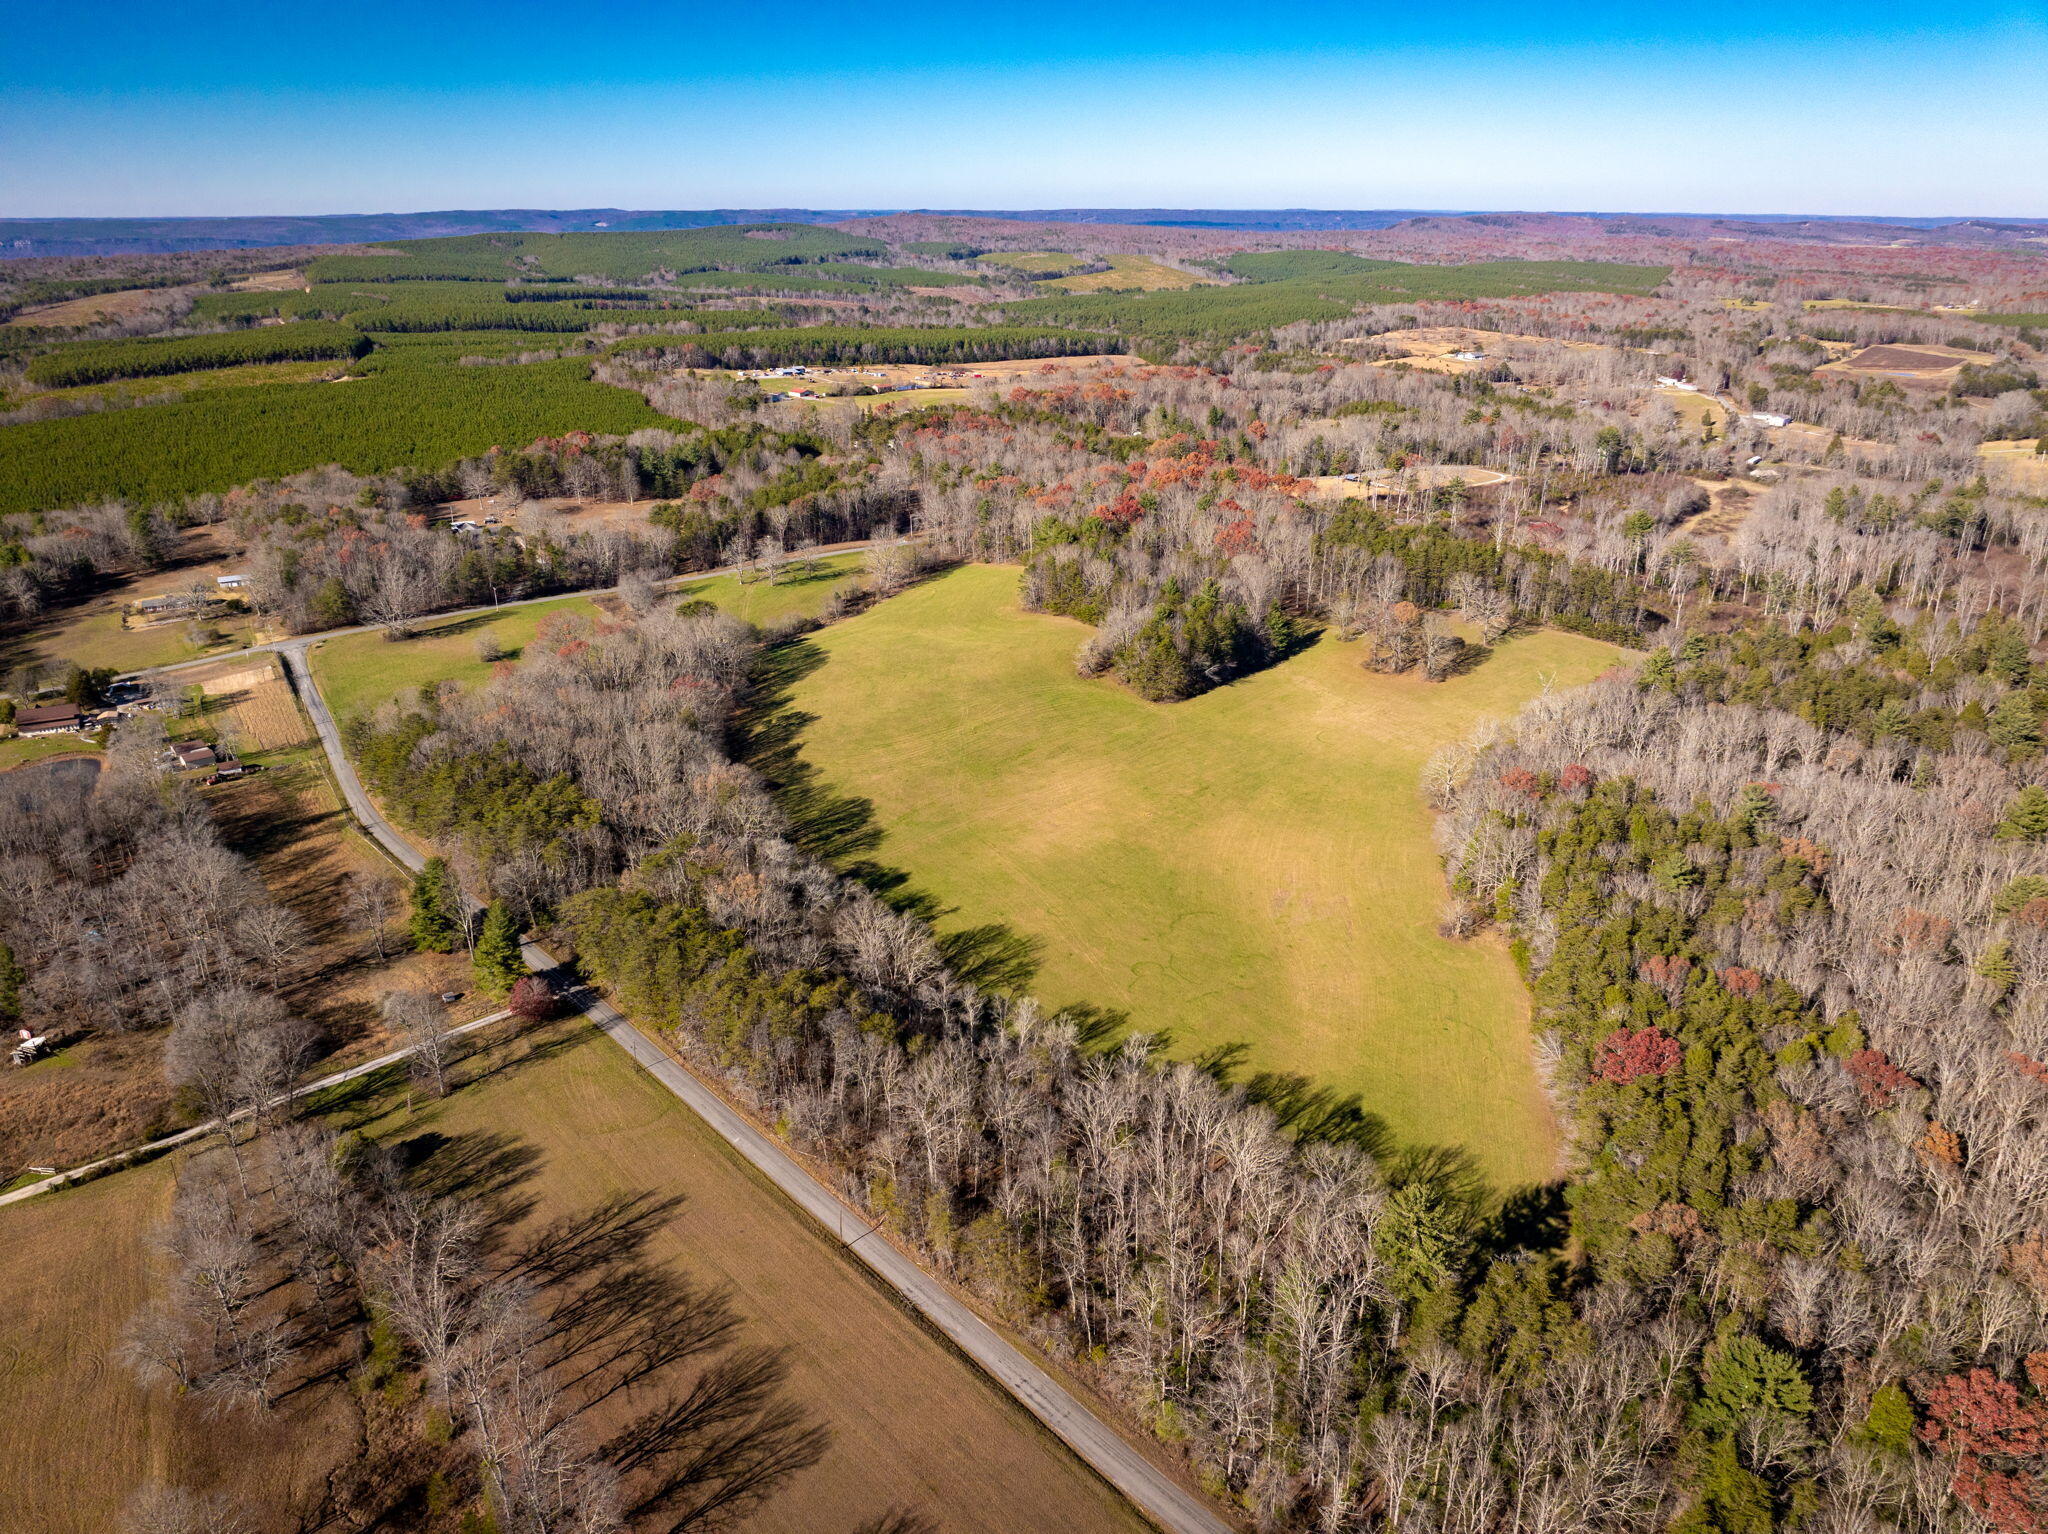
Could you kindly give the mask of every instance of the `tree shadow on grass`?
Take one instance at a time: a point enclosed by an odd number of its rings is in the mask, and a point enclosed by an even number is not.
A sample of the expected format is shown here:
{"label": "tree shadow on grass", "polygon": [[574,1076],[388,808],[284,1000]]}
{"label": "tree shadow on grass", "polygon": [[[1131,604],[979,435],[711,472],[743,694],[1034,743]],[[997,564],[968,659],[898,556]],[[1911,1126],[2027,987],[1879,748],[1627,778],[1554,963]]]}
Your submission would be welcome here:
{"label": "tree shadow on grass", "polygon": [[940,934],[936,943],[942,959],[955,976],[983,990],[1019,994],[1027,991],[1037,975],[1044,946],[1043,940],[1017,932],[1003,923],[991,923]]}
{"label": "tree shadow on grass", "polygon": [[[911,886],[909,873],[864,856],[878,848],[884,838],[871,799],[837,792],[802,754],[802,734],[817,718],[792,706],[790,688],[827,662],[825,650],[801,637],[769,648],[754,671],[755,694],[740,715],[741,758],[763,775],[791,824],[791,839],[807,853],[834,865],[894,909],[934,926],[957,909]],[[935,936],[941,952],[953,974],[985,990],[1020,994],[1036,979],[1043,943],[1002,923],[986,923]]]}
{"label": "tree shadow on grass", "polygon": [[1363,1108],[1361,1095],[1344,1093],[1297,1073],[1263,1071],[1252,1074],[1243,1085],[1250,1100],[1270,1110],[1285,1130],[1298,1142],[1352,1145],[1383,1165],[1394,1152],[1396,1141],[1384,1118]]}

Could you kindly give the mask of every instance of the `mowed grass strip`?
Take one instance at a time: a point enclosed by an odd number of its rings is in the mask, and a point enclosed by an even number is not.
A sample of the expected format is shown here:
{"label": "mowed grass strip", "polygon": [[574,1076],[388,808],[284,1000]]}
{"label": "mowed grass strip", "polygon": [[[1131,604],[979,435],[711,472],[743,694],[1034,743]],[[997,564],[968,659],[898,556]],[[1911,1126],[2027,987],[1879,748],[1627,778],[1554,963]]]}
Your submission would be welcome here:
{"label": "mowed grass strip", "polygon": [[[315,645],[309,657],[322,693],[338,721],[345,722],[374,710],[393,697],[450,679],[468,687],[487,681],[494,663],[478,659],[478,640],[488,633],[508,660],[515,661],[550,615],[564,612],[596,620],[604,615],[590,596],[571,597],[423,624],[413,638],[391,641],[379,631],[345,635]],[[816,615],[830,593],[859,572],[860,556],[846,553],[816,561],[813,570],[772,581],[719,576],[682,585],[674,591],[674,600],[702,600],[751,623],[764,624],[792,615]]]}
{"label": "mowed grass strip", "polygon": [[1000,922],[1043,945],[1033,992],[1050,1005],[1084,1002],[1128,1009],[1135,1028],[1170,1032],[1180,1055],[1237,1042],[1250,1046],[1245,1069],[1295,1072],[1362,1099],[1404,1142],[1463,1146],[1502,1184],[1546,1179],[1554,1164],[1553,1129],[1531,1066],[1525,993],[1504,949],[1493,941],[1453,942],[1436,934],[1446,894],[1417,778],[1430,752],[1488,718],[1508,715],[1544,687],[1590,681],[1625,653],[1573,635],[1545,632],[1508,641],[1472,673],[1442,684],[1365,673],[1356,647],[1329,638],[1279,667],[1184,703],[1152,705],[1110,682],[1078,680],[1071,663],[1084,626],[1018,609],[1014,568],[964,567],[812,637],[824,661],[792,687],[792,707],[810,717],[799,747],[826,790],[871,800],[881,838],[868,855],[947,907],[946,930]]}

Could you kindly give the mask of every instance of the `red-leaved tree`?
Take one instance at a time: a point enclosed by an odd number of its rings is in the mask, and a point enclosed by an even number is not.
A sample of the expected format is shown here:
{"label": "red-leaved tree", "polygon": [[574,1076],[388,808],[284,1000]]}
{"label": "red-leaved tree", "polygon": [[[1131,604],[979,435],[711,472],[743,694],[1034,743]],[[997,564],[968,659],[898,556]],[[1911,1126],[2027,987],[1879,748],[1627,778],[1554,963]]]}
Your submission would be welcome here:
{"label": "red-leaved tree", "polygon": [[1665,1075],[1679,1064],[1683,1053],[1678,1041],[1653,1026],[1634,1032],[1624,1026],[1616,1030],[1602,1042],[1596,1068],[1602,1079],[1619,1084],[1627,1084],[1645,1077]]}
{"label": "red-leaved tree", "polygon": [[554,1016],[558,1009],[558,1001],[552,989],[539,976],[529,975],[515,981],[508,998],[508,1010],[516,1017],[528,1023],[545,1021]]}
{"label": "red-leaved tree", "polygon": [[1891,1061],[1882,1051],[1866,1047],[1851,1054],[1844,1061],[1845,1068],[1857,1087],[1867,1107],[1875,1112],[1890,1108],[1899,1093],[1920,1088],[1922,1084]]}

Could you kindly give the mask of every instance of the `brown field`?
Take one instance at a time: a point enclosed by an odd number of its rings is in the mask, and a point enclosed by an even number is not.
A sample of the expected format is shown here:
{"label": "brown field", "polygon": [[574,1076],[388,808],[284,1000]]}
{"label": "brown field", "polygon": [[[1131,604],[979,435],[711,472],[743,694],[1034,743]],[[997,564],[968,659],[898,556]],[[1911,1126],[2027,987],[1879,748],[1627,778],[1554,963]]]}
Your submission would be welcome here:
{"label": "brown field", "polygon": [[[783,1393],[832,1436],[824,1457],[738,1526],[750,1534],[844,1530],[891,1507],[922,1510],[941,1534],[1138,1534],[1146,1527],[1110,1489],[867,1276],[839,1244],[787,1204],[715,1135],[590,1026],[574,1021],[546,1040],[496,1044],[461,1073],[470,1083],[417,1111],[385,1100],[361,1128],[378,1139],[505,1134],[535,1155],[533,1175],[518,1186],[528,1230],[617,1194],[644,1190],[682,1203],[645,1255],[730,1288],[746,1343],[785,1350],[790,1372]],[[0,1277],[11,1297],[12,1323],[0,1351],[0,1528],[46,1534],[106,1534],[140,1483],[153,1475],[192,1488],[226,1488],[248,1503],[262,1534],[327,1527],[310,1514],[331,1476],[359,1454],[360,1412],[343,1372],[310,1372],[333,1357],[309,1359],[307,1384],[287,1391],[275,1415],[213,1418],[163,1392],[140,1390],[110,1356],[151,1283],[150,1231],[168,1211],[175,1163],[168,1159],[0,1212]],[[594,1434],[613,1429],[614,1401],[585,1424]]]}
{"label": "brown field", "polygon": [[1689,536],[1725,538],[1734,532],[1751,511],[1756,492],[1754,487],[1737,480],[1697,479],[1693,482],[1707,491],[1711,502],[1709,508],[1680,523],[1673,531]]}
{"label": "brown field", "polygon": [[944,1534],[1040,1534],[1044,1531],[1137,1531],[1145,1527],[1126,1505],[1021,1410],[878,1286],[841,1246],[788,1204],[708,1128],[595,1030],[578,1023],[573,1047],[463,1089],[409,1124],[447,1134],[509,1128],[542,1153],[542,1172],[526,1189],[542,1219],[585,1207],[611,1194],[642,1189],[687,1200],[648,1254],[730,1285],[747,1326],[746,1340],[789,1349],[789,1391],[830,1430],[833,1440],[825,1459],[744,1525],[749,1534],[797,1534],[844,1529],[893,1505],[921,1508]]}
{"label": "brown field", "polygon": [[230,284],[231,290],[241,292],[266,292],[305,290],[311,287],[302,273],[294,268],[281,271],[260,272],[239,278]]}
{"label": "brown field", "polygon": [[1367,337],[1345,338],[1338,345],[1380,345],[1404,354],[1396,359],[1382,359],[1374,365],[1404,365],[1422,370],[1458,374],[1472,371],[1486,364],[1459,360],[1452,353],[1471,351],[1485,354],[1486,363],[1534,348],[1563,348],[1575,351],[1606,350],[1600,343],[1561,340],[1524,334],[1454,326],[1429,326],[1394,330]]}
{"label": "brown field", "polygon": [[161,1036],[154,1034],[113,1034],[74,1042],[29,1068],[0,1071],[0,1187],[5,1187],[38,1165],[64,1169],[85,1163],[111,1151],[141,1144],[173,1129],[173,1094],[160,1072]]}
{"label": "brown field", "polygon": [[1308,481],[1318,494],[1343,498],[1363,498],[1398,494],[1411,490],[1435,489],[1460,481],[1470,489],[1486,488],[1511,482],[1516,477],[1503,472],[1462,465],[1423,465],[1405,469],[1372,471],[1359,480],[1350,480],[1340,476],[1316,476]]}
{"label": "brown field", "polygon": [[118,1526],[121,1510],[142,1478],[167,1468],[175,1435],[169,1398],[140,1392],[110,1355],[145,1294],[149,1261],[148,1230],[170,1207],[171,1168],[158,1163],[0,1211],[0,1286],[8,1296],[9,1317],[0,1354],[0,1528],[46,1534],[103,1534]]}
{"label": "brown field", "polygon": [[1990,354],[1946,346],[1884,344],[1866,347],[1815,369],[1861,376],[1886,377],[1919,382],[1945,382],[1958,376],[1964,364],[1983,364],[1994,360]]}
{"label": "brown field", "polygon": [[0,1528],[23,1534],[103,1534],[123,1526],[122,1511],[144,1482],[154,1478],[188,1488],[224,1488],[244,1503],[262,1534],[292,1534],[326,1525],[314,1514],[332,1475],[355,1458],[358,1416],[332,1355],[314,1355],[302,1387],[285,1390],[271,1413],[239,1411],[214,1418],[165,1388],[144,1389],[115,1357],[126,1326],[148,1295],[156,1259],[151,1240],[169,1210],[176,1162],[167,1159],[0,1211],[0,1280],[10,1298],[10,1324],[0,1361]]}
{"label": "brown field", "polygon": [[208,700],[208,716],[228,744],[240,754],[292,748],[309,742],[312,734],[275,656],[267,654],[186,672],[181,679],[201,688]]}
{"label": "brown field", "polygon": [[646,531],[648,514],[659,502],[651,498],[633,502],[587,501],[573,497],[554,497],[531,500],[512,494],[458,500],[442,503],[439,510],[449,520],[476,520],[496,516],[505,527],[529,525],[536,510],[570,519],[576,531],[588,531],[600,527],[623,526],[634,531]]}
{"label": "brown field", "polygon": [[143,311],[151,299],[163,296],[170,289],[131,289],[79,297],[25,309],[5,322],[6,327],[75,327],[126,318]]}

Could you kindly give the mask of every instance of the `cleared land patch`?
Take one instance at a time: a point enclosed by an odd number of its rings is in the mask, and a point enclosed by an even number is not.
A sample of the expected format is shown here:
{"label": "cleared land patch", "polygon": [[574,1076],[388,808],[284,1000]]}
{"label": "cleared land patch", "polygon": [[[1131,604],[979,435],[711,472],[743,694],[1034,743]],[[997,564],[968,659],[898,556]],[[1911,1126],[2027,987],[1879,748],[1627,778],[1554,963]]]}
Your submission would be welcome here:
{"label": "cleared land patch", "polygon": [[1203,278],[1144,256],[1112,252],[1101,257],[1112,266],[1108,272],[1088,273],[1050,279],[1040,284],[1045,288],[1068,292],[1077,292],[1184,289],[1208,284]]}
{"label": "cleared land patch", "polygon": [[1180,1054],[1242,1041],[1249,1070],[1288,1070],[1361,1098],[1406,1141],[1465,1145],[1495,1178],[1518,1183],[1551,1175],[1553,1138],[1530,1062],[1524,993],[1504,949],[1438,937],[1444,891],[1417,774],[1433,749],[1515,709],[1546,684],[1576,685],[1611,667],[1625,652],[1577,636],[1545,632],[1506,642],[1471,673],[1443,684],[1366,674],[1355,647],[1329,638],[1275,669],[1184,703],[1152,706],[1109,682],[1077,680],[1071,662],[1083,625],[1018,610],[1015,569],[970,566],[814,635],[816,669],[791,687],[792,708],[811,718],[798,744],[822,791],[870,800],[879,836],[857,855],[900,870],[948,911],[946,930],[1003,922],[1040,944],[1033,992],[1051,1005],[1083,1002],[1129,1009],[1134,1028],[1171,1031]]}
{"label": "cleared land patch", "polygon": [[309,730],[274,654],[261,655],[222,663],[219,668],[204,668],[205,675],[189,679],[207,696],[212,723],[235,749],[244,754],[292,748],[309,742]]}
{"label": "cleared land patch", "polygon": [[1318,494],[1342,498],[1363,498],[1433,490],[1459,484],[1471,489],[1492,487],[1510,482],[1515,477],[1504,472],[1468,465],[1440,464],[1413,466],[1399,470],[1380,470],[1364,473],[1356,478],[1335,475],[1315,476],[1308,480]]}
{"label": "cleared land patch", "polygon": [[[450,679],[468,687],[486,680],[493,665],[515,661],[550,616],[564,613],[593,620],[602,612],[590,596],[569,596],[558,600],[425,623],[411,639],[389,640],[380,632],[348,634],[319,643],[308,656],[324,696],[337,719],[344,722],[371,711],[398,694]],[[832,591],[859,572],[857,554],[821,558],[807,574],[789,573],[777,581],[715,577],[676,587],[675,599],[706,600],[747,621],[764,624],[793,614],[816,614]],[[479,639],[493,639],[504,660],[488,662],[479,656]]]}

